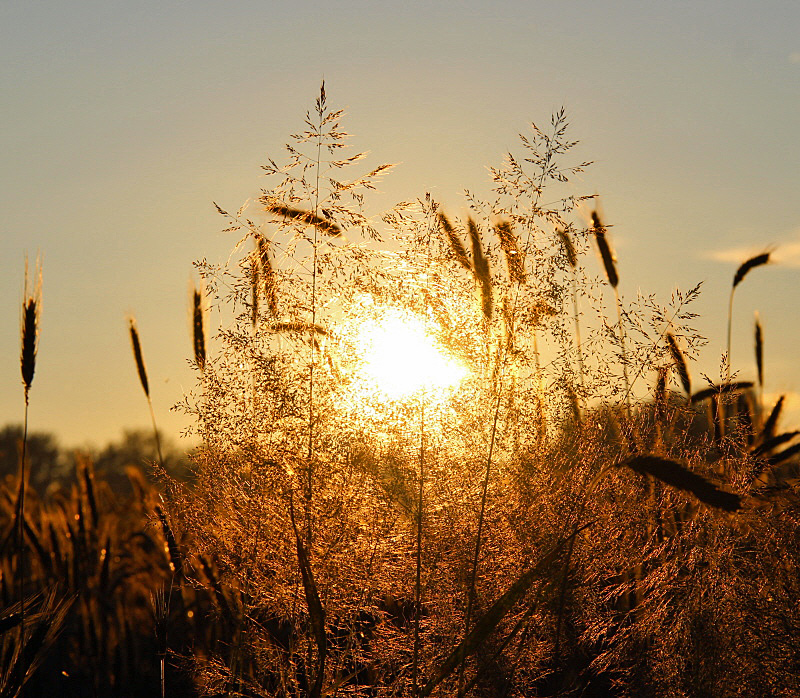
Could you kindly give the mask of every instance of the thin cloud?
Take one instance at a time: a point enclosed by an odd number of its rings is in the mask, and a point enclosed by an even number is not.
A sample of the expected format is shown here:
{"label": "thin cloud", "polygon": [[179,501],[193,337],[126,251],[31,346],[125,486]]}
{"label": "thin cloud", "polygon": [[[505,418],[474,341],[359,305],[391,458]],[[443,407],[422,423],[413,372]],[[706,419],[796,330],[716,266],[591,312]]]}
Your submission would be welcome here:
{"label": "thin cloud", "polygon": [[790,63],[796,64],[800,64],[800,52],[793,52],[788,55],[788,59]]}

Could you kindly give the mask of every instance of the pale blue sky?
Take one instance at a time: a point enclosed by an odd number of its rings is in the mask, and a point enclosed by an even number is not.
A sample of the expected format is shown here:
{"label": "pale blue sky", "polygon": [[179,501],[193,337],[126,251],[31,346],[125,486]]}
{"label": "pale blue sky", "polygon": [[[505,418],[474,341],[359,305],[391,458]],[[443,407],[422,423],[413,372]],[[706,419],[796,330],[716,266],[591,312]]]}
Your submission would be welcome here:
{"label": "pale blue sky", "polygon": [[[262,185],[258,167],[270,155],[279,158],[287,134],[296,131],[324,76],[331,103],[346,108],[354,145],[373,152],[373,162],[403,163],[383,184],[379,203],[421,196],[427,190],[457,210],[462,189],[486,189],[486,165],[498,163],[530,120],[546,123],[552,110],[566,106],[582,157],[596,162],[579,183],[580,191],[600,192],[618,250],[622,292],[630,298],[639,290],[667,295],[676,284],[685,288],[705,279],[699,327],[711,340],[696,371],[715,372],[724,341],[727,294],[737,261],[769,244],[778,245],[779,265],[755,272],[738,291],[733,361],[750,356],[752,312],[760,310],[767,339],[767,392],[799,391],[797,308],[800,296],[800,5],[796,1],[726,2],[393,2],[18,2],[9,0],[0,6],[0,141],[2,148],[0,256],[0,425],[22,419],[18,328],[24,253],[44,255],[44,306],[40,352],[32,394],[31,427],[56,432],[65,444],[102,443],[130,426],[148,426],[148,414],[133,368],[124,319],[128,311],[138,316],[157,416],[163,429],[176,435],[186,420],[168,410],[191,384],[186,293],[193,259],[225,260],[234,240],[223,234],[211,201],[234,209]],[[741,372],[753,374],[749,357]]]}

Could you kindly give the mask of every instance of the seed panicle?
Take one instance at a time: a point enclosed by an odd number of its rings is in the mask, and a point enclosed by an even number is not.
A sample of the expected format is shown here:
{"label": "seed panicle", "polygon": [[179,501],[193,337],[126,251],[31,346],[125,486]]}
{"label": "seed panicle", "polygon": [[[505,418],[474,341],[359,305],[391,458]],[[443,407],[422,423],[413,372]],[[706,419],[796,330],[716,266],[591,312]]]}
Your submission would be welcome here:
{"label": "seed panicle", "polygon": [[134,317],[129,317],[128,320],[130,337],[135,361],[140,382],[147,398],[150,399],[149,385],[147,373],[143,357],[139,335]]}

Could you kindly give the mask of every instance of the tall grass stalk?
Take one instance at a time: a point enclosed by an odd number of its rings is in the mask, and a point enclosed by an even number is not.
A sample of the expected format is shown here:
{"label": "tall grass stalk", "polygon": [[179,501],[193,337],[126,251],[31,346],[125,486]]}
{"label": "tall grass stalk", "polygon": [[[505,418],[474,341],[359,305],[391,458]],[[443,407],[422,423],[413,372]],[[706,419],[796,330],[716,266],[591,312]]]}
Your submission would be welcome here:
{"label": "tall grass stalk", "polygon": [[731,375],[732,325],[733,306],[734,294],[737,287],[752,269],[769,263],[770,259],[770,252],[766,252],[753,256],[741,264],[735,272],[729,297],[727,324],[727,368],[726,381],[730,382]]}
{"label": "tall grass stalk", "polygon": [[621,301],[618,288],[619,278],[616,266],[616,259],[606,237],[606,229],[600,217],[598,210],[595,208],[591,213],[592,224],[596,242],[601,256],[607,279],[614,292],[618,323],[618,340],[620,344],[623,375],[625,386],[626,413],[629,420],[631,416],[631,384],[628,373],[628,362],[626,340],[626,334],[623,326]]}
{"label": "tall grass stalk", "polygon": [[581,388],[585,390],[585,380],[584,371],[583,350],[581,338],[577,284],[578,259],[574,245],[567,231],[561,227],[556,227],[556,233],[561,241],[568,264],[571,270],[570,278],[571,292],[573,308],[573,317],[575,329],[575,343]]}
{"label": "tall grass stalk", "polygon": [[[26,508],[25,503],[27,474],[26,470],[28,430],[29,396],[34,376],[38,345],[39,323],[41,308],[41,262],[37,258],[35,277],[31,288],[28,267],[28,261],[26,257],[21,325],[21,346],[20,363],[24,394],[24,420],[22,444],[20,456],[18,499],[16,509],[16,525],[18,558],[16,571],[20,608],[20,646],[25,646],[25,621],[26,599],[25,582],[26,566],[25,543],[24,537]],[[19,677],[19,686],[23,683],[25,677]]]}
{"label": "tall grass stalk", "polygon": [[145,394],[149,410],[159,464],[163,470],[164,466],[164,461],[161,447],[160,438],[156,423],[155,415],[150,394],[148,377],[142,351],[139,333],[135,320],[132,316],[128,318],[128,326],[132,349],[141,386]]}

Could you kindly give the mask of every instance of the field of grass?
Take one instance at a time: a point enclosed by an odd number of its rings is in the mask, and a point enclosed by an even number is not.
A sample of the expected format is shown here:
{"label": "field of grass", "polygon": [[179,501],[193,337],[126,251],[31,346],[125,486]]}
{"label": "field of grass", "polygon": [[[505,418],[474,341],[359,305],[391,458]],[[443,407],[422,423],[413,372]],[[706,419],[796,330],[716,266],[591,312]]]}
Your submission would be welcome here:
{"label": "field of grass", "polygon": [[[301,131],[287,145],[288,161],[263,166],[272,186],[235,214],[216,207],[240,240],[228,264],[196,263],[201,282],[192,298],[196,389],[180,406],[194,417],[199,442],[187,480],[168,476],[161,454],[152,467],[155,486],[135,466],[128,469],[133,495],[115,493],[87,461],[77,462],[74,482],[41,494],[24,485],[37,464],[26,460],[27,411],[18,477],[7,479],[0,498],[0,690],[3,695],[338,696],[800,696],[800,502],[797,495],[800,432],[779,429],[782,403],[763,405],[763,331],[754,328],[758,380],[740,381],[724,355],[718,379],[700,382],[690,368],[704,342],[691,325],[699,287],[674,293],[666,305],[648,297],[625,301],[608,225],[594,197],[573,195],[569,179],[590,163],[573,163],[564,112],[522,138],[521,151],[493,170],[494,200],[467,195],[469,212],[457,220],[428,195],[375,216],[368,197],[388,165],[363,173],[361,156],[347,154],[340,112],[329,109],[323,88]],[[26,408],[34,382],[40,291],[30,290],[24,298],[21,364]],[[744,261],[732,275],[729,324],[734,314],[734,289],[767,273],[767,253]],[[149,406],[146,342],[130,320],[134,360]],[[211,337],[206,313],[213,305],[226,319]],[[598,253],[603,276],[592,276],[587,255]]]}

